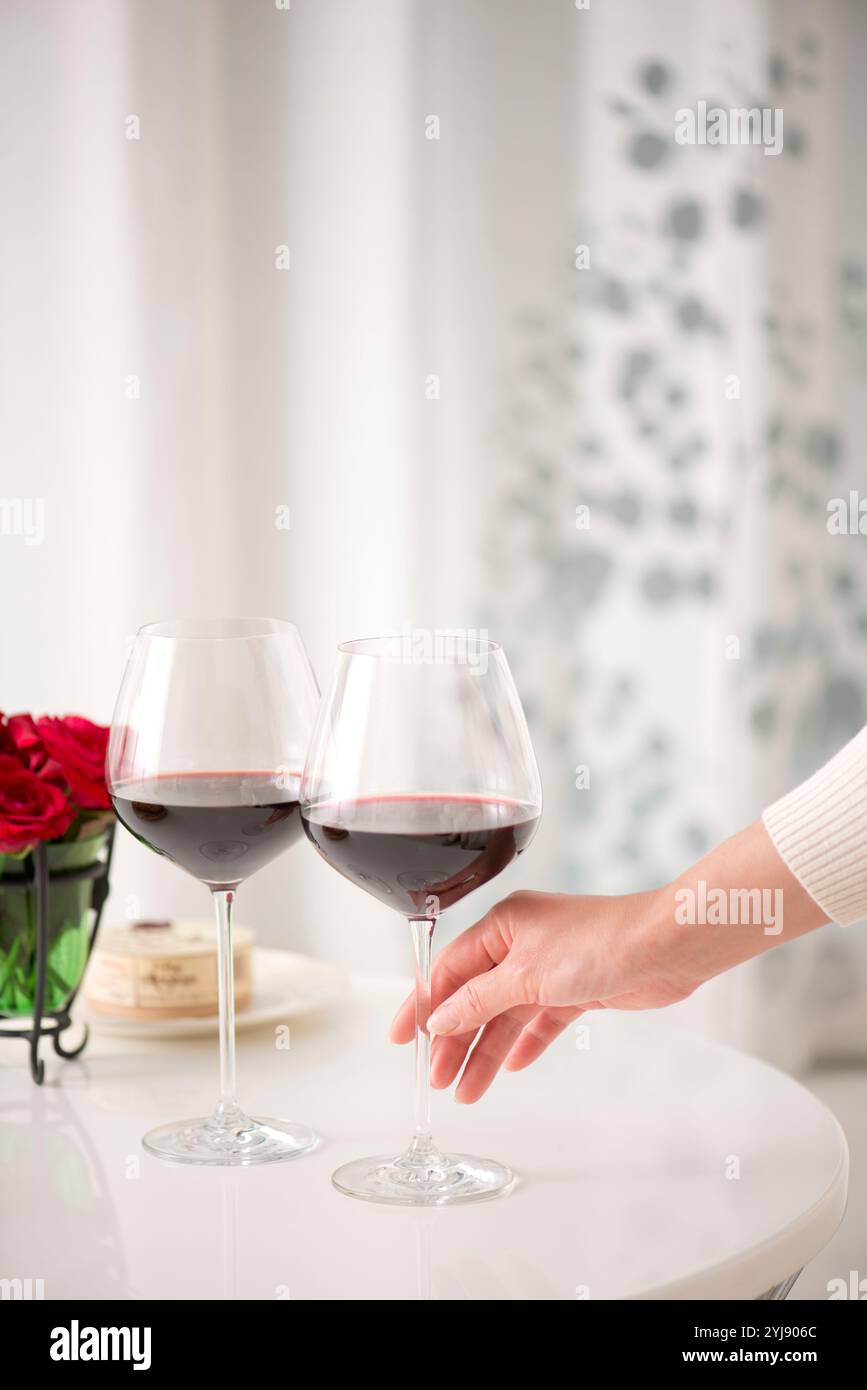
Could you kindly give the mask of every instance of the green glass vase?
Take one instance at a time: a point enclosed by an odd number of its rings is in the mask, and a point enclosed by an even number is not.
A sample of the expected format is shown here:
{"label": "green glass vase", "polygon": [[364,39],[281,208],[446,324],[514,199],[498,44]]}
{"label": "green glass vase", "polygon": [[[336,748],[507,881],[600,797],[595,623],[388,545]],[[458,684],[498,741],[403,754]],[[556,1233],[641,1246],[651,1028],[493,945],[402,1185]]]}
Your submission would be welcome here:
{"label": "green glass vase", "polygon": [[[60,842],[46,845],[48,875],[47,956],[44,1014],[63,1009],[80,985],[88,959],[91,909],[96,880],[91,877],[65,879],[64,874],[88,868],[103,860],[110,832],[103,830],[95,835],[67,843]],[[32,1015],[36,990],[37,896],[35,881],[29,877],[25,861],[6,858],[0,876],[0,1015],[8,1017]]]}

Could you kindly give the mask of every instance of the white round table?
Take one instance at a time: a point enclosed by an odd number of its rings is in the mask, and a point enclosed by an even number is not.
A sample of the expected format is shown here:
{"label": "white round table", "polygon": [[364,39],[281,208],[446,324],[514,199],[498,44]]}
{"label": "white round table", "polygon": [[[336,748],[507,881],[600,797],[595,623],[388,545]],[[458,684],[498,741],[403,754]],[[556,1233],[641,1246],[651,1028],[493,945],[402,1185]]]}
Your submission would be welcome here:
{"label": "white round table", "polygon": [[477,1205],[420,1211],[379,1207],[342,1197],[330,1184],[330,1172],[350,1157],[402,1149],[409,1137],[411,1050],[389,1046],[386,1027],[403,991],[399,981],[355,981],[343,1005],[292,1026],[290,1049],[278,1046],[273,1028],[238,1035],[241,1100],[249,1111],[301,1119],[324,1136],[317,1152],[289,1163],[239,1171],[169,1166],[143,1153],[139,1138],[153,1124],[207,1112],[216,1098],[216,1038],[150,1043],[93,1036],[81,1060],[64,1063],[43,1043],[47,1080],[40,1090],[29,1080],[24,1043],[0,1044],[0,1112],[4,1177],[4,1270],[20,1278],[41,1279],[44,1298],[461,1299],[753,1298],[775,1296],[832,1236],[845,1208],[848,1160],[845,1136],[829,1111],[797,1083],[754,1059],[669,1027],[663,1015],[591,1014],[525,1073],[501,1076],[478,1106],[456,1107],[448,1093],[434,1096],[434,1133],[439,1145],[507,1161],[521,1176],[511,1196]]}

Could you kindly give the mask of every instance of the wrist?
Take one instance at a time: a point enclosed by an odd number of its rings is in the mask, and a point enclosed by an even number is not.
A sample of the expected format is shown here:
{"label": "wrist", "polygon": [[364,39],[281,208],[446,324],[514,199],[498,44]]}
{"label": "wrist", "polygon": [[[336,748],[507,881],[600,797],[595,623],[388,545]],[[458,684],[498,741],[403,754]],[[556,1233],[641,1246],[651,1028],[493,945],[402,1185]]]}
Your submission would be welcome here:
{"label": "wrist", "polygon": [[679,893],[683,885],[682,880],[677,879],[640,895],[637,917],[638,924],[634,944],[636,966],[644,978],[663,980],[676,998],[686,998],[715,972],[707,969],[706,952],[701,948],[703,944],[696,936],[700,927],[685,924],[678,920]]}

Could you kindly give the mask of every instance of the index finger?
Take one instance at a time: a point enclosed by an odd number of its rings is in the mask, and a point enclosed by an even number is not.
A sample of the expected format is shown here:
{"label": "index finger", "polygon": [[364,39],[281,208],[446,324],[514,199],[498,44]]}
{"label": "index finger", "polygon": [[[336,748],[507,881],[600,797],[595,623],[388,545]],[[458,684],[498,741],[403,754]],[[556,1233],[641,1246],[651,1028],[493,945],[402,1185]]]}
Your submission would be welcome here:
{"label": "index finger", "polygon": [[[454,938],[437,956],[432,969],[431,1012],[468,980],[491,969],[505,958],[508,949],[493,921],[493,912],[489,912],[475,924]],[[391,1025],[390,1040],[396,1043],[406,1043],[414,1039],[416,1028],[414,990],[401,1005]]]}

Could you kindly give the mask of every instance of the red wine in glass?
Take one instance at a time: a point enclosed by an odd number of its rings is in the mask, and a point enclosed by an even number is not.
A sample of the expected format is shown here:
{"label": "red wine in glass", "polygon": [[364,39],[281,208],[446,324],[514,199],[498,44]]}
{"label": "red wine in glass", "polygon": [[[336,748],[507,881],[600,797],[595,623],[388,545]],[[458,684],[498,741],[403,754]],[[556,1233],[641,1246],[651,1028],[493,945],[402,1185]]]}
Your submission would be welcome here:
{"label": "red wine in glass", "polygon": [[339,873],[406,917],[428,913],[435,901],[437,912],[449,907],[503,871],[532,840],[540,817],[537,807],[507,798],[424,793],[362,798],[348,802],[329,802],[306,808],[302,817],[305,832],[320,854]]}
{"label": "red wine in glass", "polygon": [[112,799],[119,819],[136,838],[209,886],[235,887],[297,841],[302,834],[298,797],[300,774],[247,771],[214,773],[208,771],[184,774],[160,775],[113,786]]}
{"label": "red wine in glass", "polygon": [[321,705],[301,781],[301,817],[306,835],[324,860],[344,877],[409,920],[416,971],[415,1127],[411,1145],[401,1154],[380,1154],[343,1163],[331,1177],[339,1191],[362,1200],[417,1207],[483,1200],[508,1192],[515,1178],[509,1166],[495,1160],[439,1150],[431,1135],[429,1074],[432,936],[440,914],[501,873],[530,845],[542,812],[541,786],[526,720],[502,648],[484,639],[454,634],[441,646],[388,636],[341,643],[330,687]]}
{"label": "red wine in glass", "polygon": [[293,624],[269,618],[219,618],[159,622],[140,629],[130,649],[115,708],[107,757],[107,784],[119,819],[138,841],[199,880],[210,890],[216,921],[220,1098],[211,1114],[157,1125],[142,1140],[149,1153],[172,1162],[212,1165],[246,1165],[292,1159],[311,1150],[317,1138],[307,1126],[283,1118],[250,1117],[240,1105],[236,1086],[232,922],[238,886],[302,838],[297,769],[302,766],[316,712],[319,691],[299,633]]}

